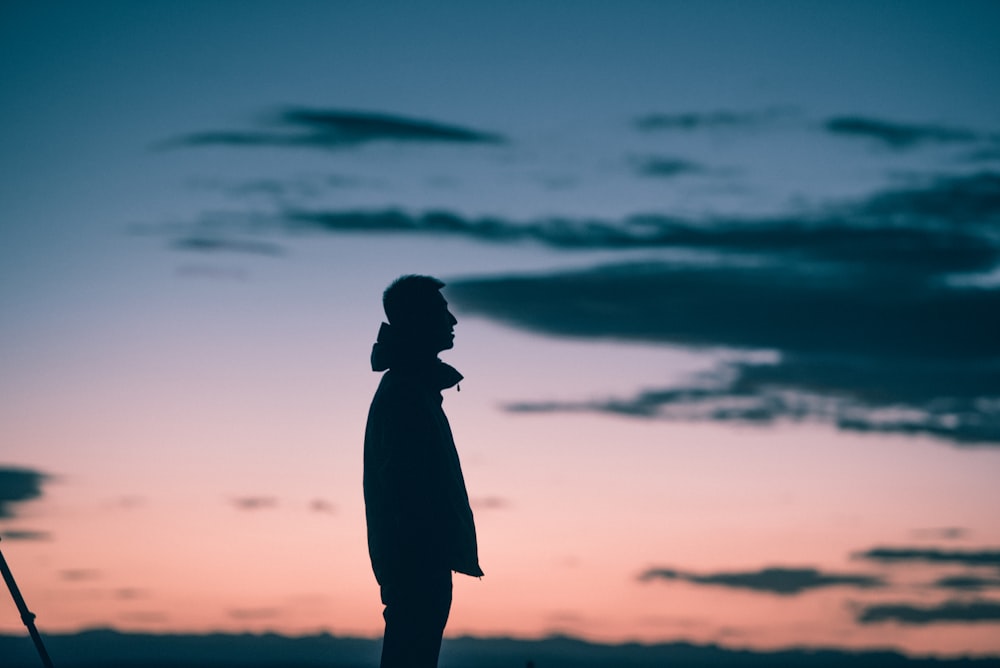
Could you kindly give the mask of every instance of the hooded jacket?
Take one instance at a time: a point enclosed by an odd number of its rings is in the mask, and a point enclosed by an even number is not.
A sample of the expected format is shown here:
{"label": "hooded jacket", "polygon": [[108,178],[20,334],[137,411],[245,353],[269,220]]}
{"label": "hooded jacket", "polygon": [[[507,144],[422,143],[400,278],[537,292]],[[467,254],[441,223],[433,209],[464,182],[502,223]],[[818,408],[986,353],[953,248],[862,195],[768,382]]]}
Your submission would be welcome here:
{"label": "hooded jacket", "polygon": [[403,338],[390,325],[383,323],[371,356],[373,372],[385,371],[370,407],[365,436],[363,481],[370,557],[376,578],[381,585],[396,573],[444,567],[468,575],[481,576],[475,526],[457,451],[447,418],[443,412],[441,391],[456,385],[463,378],[459,372],[435,357],[414,354]]}

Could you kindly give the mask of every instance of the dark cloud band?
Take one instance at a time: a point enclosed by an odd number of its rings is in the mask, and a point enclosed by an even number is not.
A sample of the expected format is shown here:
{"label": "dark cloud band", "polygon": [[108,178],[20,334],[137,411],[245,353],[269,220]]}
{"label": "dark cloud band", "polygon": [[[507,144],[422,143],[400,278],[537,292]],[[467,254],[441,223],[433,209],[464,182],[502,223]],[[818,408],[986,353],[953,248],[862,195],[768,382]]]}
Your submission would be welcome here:
{"label": "dark cloud band", "polygon": [[328,109],[289,108],[280,112],[256,129],[214,131],[189,134],[168,142],[167,146],[211,146],[258,147],[262,146],[283,147],[343,148],[376,141],[426,142],[498,144],[507,141],[500,135],[454,125],[381,113]]}
{"label": "dark cloud band", "polygon": [[967,129],[932,125],[909,124],[858,116],[841,116],[828,119],[824,127],[831,133],[839,135],[866,138],[878,141],[892,148],[901,149],[925,143],[968,142],[981,138],[979,134]]}
{"label": "dark cloud band", "polygon": [[940,605],[928,606],[913,605],[905,603],[872,605],[863,608],[857,617],[857,621],[862,624],[870,624],[886,622],[893,622],[905,625],[923,625],[945,623],[1000,623],[1000,601],[963,601],[946,601]]}
{"label": "dark cloud band", "polygon": [[737,589],[745,589],[763,593],[785,596],[797,595],[812,590],[833,587],[850,587],[862,589],[870,589],[885,586],[884,581],[879,577],[862,574],[825,573],[813,568],[766,568],[758,571],[738,572],[725,572],[709,574],[698,574],[663,568],[652,568],[639,575],[639,581],[648,582],[658,580],[679,580],[695,584],[716,586]]}
{"label": "dark cloud band", "polygon": [[854,555],[858,558],[887,563],[918,562],[940,564],[958,564],[968,566],[981,566],[1000,567],[1000,550],[948,550],[933,548],[888,547],[875,547]]}

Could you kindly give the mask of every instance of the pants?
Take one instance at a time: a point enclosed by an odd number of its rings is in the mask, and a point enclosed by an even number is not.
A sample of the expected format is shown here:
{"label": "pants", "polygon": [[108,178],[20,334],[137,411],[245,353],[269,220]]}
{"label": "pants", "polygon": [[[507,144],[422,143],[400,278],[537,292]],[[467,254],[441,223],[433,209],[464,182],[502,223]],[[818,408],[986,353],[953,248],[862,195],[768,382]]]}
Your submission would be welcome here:
{"label": "pants", "polygon": [[383,614],[385,626],[380,668],[436,668],[444,631],[449,614],[452,600],[452,575],[450,569],[439,568],[395,574],[384,579],[381,588],[381,599],[385,607]]}

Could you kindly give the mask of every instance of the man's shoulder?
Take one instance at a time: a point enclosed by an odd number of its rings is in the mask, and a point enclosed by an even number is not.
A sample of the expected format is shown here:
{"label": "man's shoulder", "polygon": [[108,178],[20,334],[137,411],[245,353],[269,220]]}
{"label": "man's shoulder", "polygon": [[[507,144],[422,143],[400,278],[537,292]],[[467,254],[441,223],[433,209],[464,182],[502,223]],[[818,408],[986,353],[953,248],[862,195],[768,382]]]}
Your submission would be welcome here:
{"label": "man's shoulder", "polygon": [[426,390],[414,378],[388,369],[383,375],[373,399],[373,404],[392,404],[396,403],[411,404]]}

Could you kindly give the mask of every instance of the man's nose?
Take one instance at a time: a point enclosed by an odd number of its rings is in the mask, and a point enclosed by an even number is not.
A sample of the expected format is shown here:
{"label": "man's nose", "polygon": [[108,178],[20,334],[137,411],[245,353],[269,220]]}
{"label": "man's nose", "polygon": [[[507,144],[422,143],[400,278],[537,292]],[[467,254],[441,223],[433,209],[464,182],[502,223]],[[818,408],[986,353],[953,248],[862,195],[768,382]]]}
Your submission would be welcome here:
{"label": "man's nose", "polygon": [[458,322],[454,315],[449,311],[449,313],[448,313],[450,325],[454,326]]}

